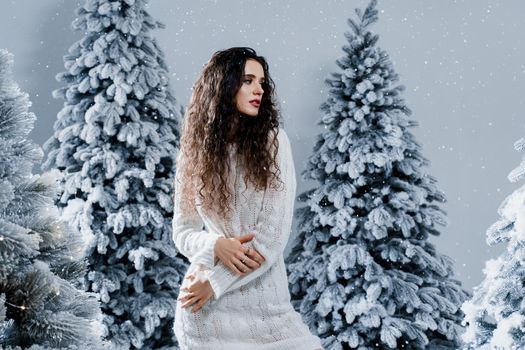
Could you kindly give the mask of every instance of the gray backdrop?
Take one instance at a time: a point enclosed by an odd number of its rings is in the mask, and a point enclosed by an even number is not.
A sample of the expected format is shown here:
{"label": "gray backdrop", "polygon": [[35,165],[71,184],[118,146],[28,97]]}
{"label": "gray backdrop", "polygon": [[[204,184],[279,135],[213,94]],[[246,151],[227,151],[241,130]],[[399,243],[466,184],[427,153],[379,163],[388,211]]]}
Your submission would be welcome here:
{"label": "gray backdrop", "polygon": [[[442,236],[432,239],[439,249],[455,259],[459,278],[469,290],[481,281],[484,261],[501,253],[504,246],[488,247],[485,242],[485,230],[498,218],[497,209],[504,198],[522,184],[507,181],[507,174],[521,161],[521,154],[513,150],[513,142],[522,136],[525,81],[525,48],[522,34],[525,30],[525,2],[517,0],[498,1],[484,0],[410,0],[384,1],[379,2],[380,20],[372,29],[380,35],[379,45],[388,51],[406,89],[404,97],[420,125],[414,132],[423,147],[423,153],[432,163],[427,172],[438,178],[440,188],[447,194],[448,201],[443,207],[448,213],[450,225],[442,230]],[[152,15],[166,24],[167,28],[154,33],[166,55],[170,67],[171,83],[179,103],[186,105],[196,76],[213,51],[233,46],[250,46],[268,59],[281,104],[285,126],[292,143],[300,193],[314,185],[299,179],[303,164],[312,149],[315,136],[323,130],[316,124],[320,117],[319,106],[326,98],[325,78],[336,69],[335,60],[343,55],[341,48],[346,42],[343,33],[349,29],[345,20],[354,14],[354,7],[365,7],[368,1],[301,1],[151,0],[149,10]],[[63,102],[51,98],[51,91],[60,86],[53,77],[63,69],[62,55],[80,35],[69,30],[79,0],[2,0],[0,4],[0,46],[15,54],[14,74],[21,87],[30,94],[38,120],[31,136],[40,145],[52,135],[52,125]]]}

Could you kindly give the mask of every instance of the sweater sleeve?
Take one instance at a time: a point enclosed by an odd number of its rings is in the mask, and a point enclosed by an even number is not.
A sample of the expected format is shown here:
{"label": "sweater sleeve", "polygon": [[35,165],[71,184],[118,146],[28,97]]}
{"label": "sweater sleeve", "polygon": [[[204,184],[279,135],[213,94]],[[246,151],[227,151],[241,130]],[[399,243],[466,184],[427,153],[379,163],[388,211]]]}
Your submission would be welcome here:
{"label": "sweater sleeve", "polygon": [[265,259],[260,267],[244,276],[237,275],[221,262],[214,266],[207,273],[211,285],[217,299],[227,292],[239,288],[265,273],[272,267],[283,253],[289,238],[293,215],[293,208],[295,200],[296,183],[294,163],[289,138],[281,128],[278,133],[279,147],[276,160],[281,171],[280,177],[283,183],[277,191],[267,186],[264,194],[261,212],[258,217],[254,239],[247,243],[248,246],[252,245]]}
{"label": "sweater sleeve", "polygon": [[174,184],[174,205],[172,227],[172,238],[177,248],[185,257],[189,259],[191,263],[201,264],[208,268],[214,267],[215,253],[215,244],[220,235],[216,233],[207,231],[203,229],[204,224],[198,212],[196,210],[193,215],[186,215],[181,212],[180,180],[176,174]]}

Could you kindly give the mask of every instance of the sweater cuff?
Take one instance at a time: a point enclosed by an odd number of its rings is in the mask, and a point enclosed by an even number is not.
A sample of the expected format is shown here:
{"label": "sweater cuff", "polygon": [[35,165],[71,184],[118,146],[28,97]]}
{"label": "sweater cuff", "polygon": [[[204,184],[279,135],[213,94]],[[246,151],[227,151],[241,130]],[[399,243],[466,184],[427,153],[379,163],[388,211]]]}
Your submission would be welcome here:
{"label": "sweater cuff", "polygon": [[215,300],[220,298],[235,279],[237,276],[228,268],[220,262],[210,271],[208,271],[207,276],[214,293]]}
{"label": "sweater cuff", "polygon": [[214,267],[215,263],[215,246],[217,239],[221,236],[214,234],[209,236],[209,237],[205,242],[205,244],[196,262],[196,263],[201,264],[210,269]]}

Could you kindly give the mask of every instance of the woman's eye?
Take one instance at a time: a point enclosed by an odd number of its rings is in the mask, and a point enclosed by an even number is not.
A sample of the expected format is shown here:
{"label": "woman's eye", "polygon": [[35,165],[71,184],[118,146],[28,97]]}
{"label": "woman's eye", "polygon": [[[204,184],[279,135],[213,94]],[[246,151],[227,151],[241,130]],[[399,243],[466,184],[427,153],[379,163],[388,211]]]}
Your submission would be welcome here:
{"label": "woman's eye", "polygon": [[252,80],[248,79],[243,81],[246,83],[247,82],[252,82],[250,81]]}

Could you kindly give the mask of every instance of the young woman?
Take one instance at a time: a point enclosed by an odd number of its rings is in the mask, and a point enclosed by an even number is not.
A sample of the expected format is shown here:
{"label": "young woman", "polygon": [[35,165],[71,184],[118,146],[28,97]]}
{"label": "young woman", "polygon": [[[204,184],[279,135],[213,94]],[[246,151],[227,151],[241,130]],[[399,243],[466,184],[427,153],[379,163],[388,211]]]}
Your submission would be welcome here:
{"label": "young woman", "polygon": [[174,330],[181,349],[200,350],[274,350],[281,349],[322,350],[320,339],[311,333],[291,304],[283,252],[289,238],[291,228],[296,187],[295,169],[289,139],[279,123],[274,93],[274,84],[269,75],[267,61],[249,48],[230,48],[213,54],[196,81],[183,124],[175,184],[173,238],[178,249],[191,263],[182,283],[176,309]]}

